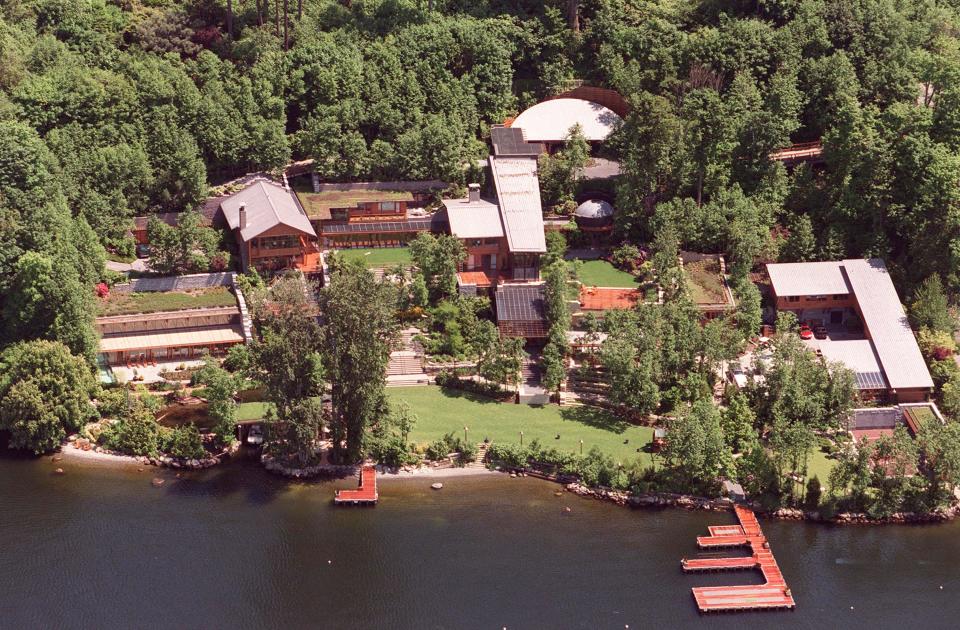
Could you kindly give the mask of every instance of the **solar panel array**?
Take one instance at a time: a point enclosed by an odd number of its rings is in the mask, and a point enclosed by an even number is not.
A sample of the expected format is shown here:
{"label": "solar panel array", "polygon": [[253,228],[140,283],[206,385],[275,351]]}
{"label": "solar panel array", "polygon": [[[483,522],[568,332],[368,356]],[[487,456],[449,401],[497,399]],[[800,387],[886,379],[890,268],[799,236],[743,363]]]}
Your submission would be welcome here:
{"label": "solar panel array", "polygon": [[496,292],[497,321],[545,321],[544,300],[542,286],[538,285],[533,286],[519,285],[503,285]]}
{"label": "solar panel array", "polygon": [[[360,222],[333,224],[323,224],[321,233],[328,234],[382,233],[393,232],[429,231],[434,225],[434,220],[430,218],[412,219],[402,221],[394,221]],[[438,226],[441,221],[436,221]]]}
{"label": "solar panel array", "polygon": [[525,140],[523,134],[523,130],[519,128],[501,127],[493,127],[491,130],[491,140],[494,150],[494,155],[515,156],[537,156],[544,151],[543,145],[539,143],[530,143]]}

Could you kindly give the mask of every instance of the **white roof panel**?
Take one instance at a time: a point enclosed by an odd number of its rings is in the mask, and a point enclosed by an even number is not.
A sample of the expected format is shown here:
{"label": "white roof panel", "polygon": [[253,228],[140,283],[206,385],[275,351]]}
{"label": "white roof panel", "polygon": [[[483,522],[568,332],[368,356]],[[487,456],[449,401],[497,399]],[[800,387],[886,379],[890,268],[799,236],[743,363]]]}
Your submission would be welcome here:
{"label": "white roof panel", "polygon": [[767,264],[767,270],[774,292],[778,297],[849,294],[850,288],[843,274],[841,262],[837,261],[821,262]]}
{"label": "white roof panel", "polygon": [[497,193],[501,217],[510,252],[546,253],[546,246],[536,158],[511,158],[490,156],[489,160]]}
{"label": "white roof panel", "polygon": [[910,326],[906,315],[888,271],[882,260],[844,260],[842,265],[854,293],[867,330],[874,345],[888,382],[891,388],[933,388],[933,382]]}
{"label": "white roof panel", "polygon": [[498,238],[504,236],[498,205],[482,199],[473,203],[466,199],[450,199],[443,202],[446,209],[451,233],[459,238]]}
{"label": "white roof panel", "polygon": [[511,124],[511,128],[522,128],[526,142],[559,142],[565,139],[574,125],[579,124],[587,141],[604,141],[621,121],[621,117],[606,107],[587,100],[571,98],[558,98],[539,103],[522,112]]}

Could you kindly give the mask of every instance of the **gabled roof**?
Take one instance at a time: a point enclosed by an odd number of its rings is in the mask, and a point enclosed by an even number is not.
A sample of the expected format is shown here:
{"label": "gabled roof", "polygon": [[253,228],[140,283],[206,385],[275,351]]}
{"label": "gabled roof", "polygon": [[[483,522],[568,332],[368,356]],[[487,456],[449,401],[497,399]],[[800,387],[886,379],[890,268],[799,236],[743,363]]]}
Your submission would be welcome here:
{"label": "gabled roof", "polygon": [[933,382],[885,264],[879,259],[861,260],[843,260],[843,267],[850,285],[855,295],[866,327],[874,344],[889,385],[894,389],[907,388],[933,388]]}
{"label": "gabled roof", "polygon": [[242,190],[224,199],[220,205],[230,230],[239,228],[239,208],[244,205],[246,213],[246,227],[240,230],[241,239],[248,241],[281,224],[310,236],[316,237],[315,231],[292,191],[274,183],[258,179]]}
{"label": "gabled roof", "polygon": [[767,265],[767,269],[774,292],[779,297],[849,294],[851,291],[842,271],[843,261],[829,261],[827,262],[781,263]]}
{"label": "gabled roof", "polygon": [[461,239],[476,238],[497,238],[505,236],[497,204],[482,199],[475,201],[467,199],[450,199],[443,202],[447,214],[451,234]]}
{"label": "gabled roof", "polygon": [[502,222],[510,253],[546,253],[546,246],[536,158],[515,158],[490,156],[489,160],[497,193]]}

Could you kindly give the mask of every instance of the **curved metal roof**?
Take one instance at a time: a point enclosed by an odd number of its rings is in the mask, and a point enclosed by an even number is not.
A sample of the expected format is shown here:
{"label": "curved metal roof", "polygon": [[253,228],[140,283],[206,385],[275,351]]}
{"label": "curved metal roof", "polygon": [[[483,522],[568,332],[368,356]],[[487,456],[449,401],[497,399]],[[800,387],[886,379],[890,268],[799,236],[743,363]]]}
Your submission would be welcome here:
{"label": "curved metal roof", "polygon": [[604,141],[620,122],[622,118],[607,107],[587,100],[571,98],[559,98],[539,103],[522,112],[511,124],[511,128],[522,128],[526,142],[559,142],[564,140],[573,126],[579,124],[587,141]]}

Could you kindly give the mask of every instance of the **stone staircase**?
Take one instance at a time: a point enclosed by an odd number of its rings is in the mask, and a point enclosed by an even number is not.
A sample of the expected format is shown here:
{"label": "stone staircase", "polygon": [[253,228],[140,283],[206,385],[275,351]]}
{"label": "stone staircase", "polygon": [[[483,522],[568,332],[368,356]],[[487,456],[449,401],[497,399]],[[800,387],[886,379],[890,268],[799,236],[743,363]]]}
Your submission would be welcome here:
{"label": "stone staircase", "polygon": [[464,467],[468,468],[485,468],[485,461],[487,453],[488,444],[482,442],[477,445],[477,454],[473,461],[469,463]]}
{"label": "stone staircase", "polygon": [[398,343],[398,349],[391,353],[387,369],[387,386],[391,387],[398,386],[425,385],[431,383],[431,378],[424,372],[424,359],[422,349],[414,340],[415,336],[421,332],[415,328],[402,329]]}

